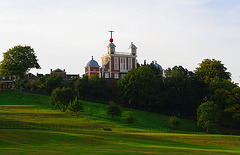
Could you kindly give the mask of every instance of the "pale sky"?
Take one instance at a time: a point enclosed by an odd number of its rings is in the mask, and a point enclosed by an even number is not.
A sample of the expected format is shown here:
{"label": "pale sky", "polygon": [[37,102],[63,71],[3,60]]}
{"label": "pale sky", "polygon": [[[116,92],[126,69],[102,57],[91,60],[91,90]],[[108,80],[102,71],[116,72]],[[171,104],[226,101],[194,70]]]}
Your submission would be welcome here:
{"label": "pale sky", "polygon": [[84,74],[84,68],[88,61],[91,60],[91,55],[101,66],[101,56],[106,53],[106,47],[109,42],[110,37],[109,30],[114,30],[113,39],[116,46],[116,51],[122,52],[127,51],[130,44],[132,41],[138,48],[137,54],[138,62],[142,64],[145,59],[149,64],[152,60],[156,60],[164,69],[177,65],[181,65],[192,72],[204,58],[213,58],[221,61],[232,75],[233,82],[240,83],[240,1],[238,0],[0,0],[0,62],[3,58],[1,54],[16,45],[29,45],[34,49],[42,69],[39,70],[33,69],[29,72],[48,74],[50,70],[58,68],[65,69],[67,73]]}

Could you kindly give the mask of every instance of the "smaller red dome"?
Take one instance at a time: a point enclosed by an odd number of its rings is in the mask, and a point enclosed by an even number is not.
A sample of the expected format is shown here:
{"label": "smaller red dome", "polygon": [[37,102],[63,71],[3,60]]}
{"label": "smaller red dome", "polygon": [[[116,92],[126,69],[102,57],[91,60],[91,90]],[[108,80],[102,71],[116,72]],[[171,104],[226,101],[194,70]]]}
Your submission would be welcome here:
{"label": "smaller red dome", "polygon": [[109,41],[112,42],[113,42],[113,39],[111,37]]}

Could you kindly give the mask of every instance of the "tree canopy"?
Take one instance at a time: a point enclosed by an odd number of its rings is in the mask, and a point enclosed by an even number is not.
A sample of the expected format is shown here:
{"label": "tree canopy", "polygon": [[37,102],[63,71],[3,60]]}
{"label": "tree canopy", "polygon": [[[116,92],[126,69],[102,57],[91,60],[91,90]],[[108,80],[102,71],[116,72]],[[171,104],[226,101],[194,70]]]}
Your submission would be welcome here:
{"label": "tree canopy", "polygon": [[138,105],[144,105],[149,107],[147,108],[150,108],[158,101],[156,93],[157,93],[157,85],[156,77],[153,70],[148,66],[142,66],[140,67],[132,70],[128,72],[126,76],[118,81],[118,87],[120,88],[120,92],[123,100],[129,103],[129,104]]}
{"label": "tree canopy", "polygon": [[167,109],[171,109],[171,111],[177,113],[179,112],[184,115],[190,115],[194,113],[197,106],[201,104],[201,95],[197,90],[197,86],[194,73],[181,66],[174,66],[173,68],[169,68],[165,70],[165,77],[164,82],[166,91],[168,95],[167,102],[165,105]]}
{"label": "tree canopy", "polygon": [[46,92],[50,93],[55,89],[59,87],[63,87],[64,85],[64,80],[62,75],[58,75],[57,74],[53,75],[42,77],[38,79],[38,82],[40,82],[40,85],[37,86],[42,90],[46,91]]}
{"label": "tree canopy", "polygon": [[4,59],[1,61],[0,68],[0,74],[4,76],[13,76],[20,77],[25,75],[30,69],[35,68],[40,69],[40,64],[39,66],[38,61],[34,51],[34,49],[29,46],[25,46],[17,45],[19,46],[15,46],[4,53],[3,54]]}
{"label": "tree canopy", "polygon": [[197,124],[198,126],[204,129],[208,132],[215,132],[217,127],[220,116],[220,110],[217,104],[216,104],[212,101],[208,101],[204,103],[203,103],[198,107],[197,112],[198,121]]}
{"label": "tree canopy", "polygon": [[75,96],[74,92],[71,88],[67,88],[63,87],[64,88],[58,88],[54,89],[51,95],[50,100],[50,104],[55,107],[57,107],[60,111],[65,112],[71,102],[74,100]]}
{"label": "tree canopy", "polygon": [[217,76],[218,77],[223,81],[225,79],[230,79],[231,74],[228,72],[226,72],[227,68],[221,62],[221,61],[213,59],[204,59],[200,64],[200,66],[196,68],[196,73],[200,80],[206,83],[208,83],[212,80],[211,79]]}

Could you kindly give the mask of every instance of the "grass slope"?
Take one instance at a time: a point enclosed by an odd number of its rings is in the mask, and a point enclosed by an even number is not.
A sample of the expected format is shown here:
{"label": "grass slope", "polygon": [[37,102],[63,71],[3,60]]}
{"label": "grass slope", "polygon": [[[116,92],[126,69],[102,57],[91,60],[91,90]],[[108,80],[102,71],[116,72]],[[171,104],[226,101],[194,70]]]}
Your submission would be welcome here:
{"label": "grass slope", "polygon": [[[67,112],[63,113],[52,109],[49,105],[48,101],[49,97],[45,96],[12,92],[8,92],[0,95],[0,154],[17,154],[21,153],[28,154],[53,154],[57,153],[66,154],[151,154],[240,154],[240,136],[230,136],[203,134],[193,134],[165,133],[160,131],[174,132],[168,127],[167,122],[168,116],[132,110],[138,120],[131,129],[125,122],[123,118],[119,118],[112,122],[110,116],[106,115],[106,105],[88,102],[84,102],[85,111],[80,118],[75,117],[71,112]],[[195,123],[187,120],[181,120],[182,124],[178,132],[187,131],[188,127],[192,131],[196,131]],[[111,128],[114,132],[105,132],[101,130],[103,128]],[[125,109],[123,115],[127,115],[129,110]]]}

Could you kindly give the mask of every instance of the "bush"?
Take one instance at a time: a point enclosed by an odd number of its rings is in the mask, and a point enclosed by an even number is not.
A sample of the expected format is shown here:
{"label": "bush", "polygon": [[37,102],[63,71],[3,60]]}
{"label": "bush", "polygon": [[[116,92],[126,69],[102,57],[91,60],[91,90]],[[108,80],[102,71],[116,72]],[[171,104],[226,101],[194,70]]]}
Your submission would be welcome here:
{"label": "bush", "polygon": [[84,110],[84,108],[82,102],[80,102],[77,100],[77,96],[74,101],[71,102],[69,106],[69,110],[75,113],[78,118],[78,115],[79,117],[78,112],[83,112]]}
{"label": "bush", "polygon": [[134,114],[130,114],[126,117],[126,121],[129,125],[130,124],[131,127],[132,125],[136,120],[137,122],[137,119],[132,115]]}
{"label": "bush", "polygon": [[73,101],[75,97],[74,92],[71,88],[67,88],[63,87],[64,88],[58,88],[54,90],[53,91],[50,98],[50,104],[55,107],[57,107],[60,111],[65,112],[68,107],[70,103],[71,102]]}
{"label": "bush", "polygon": [[27,80],[16,80],[14,87],[15,89],[19,89],[24,88],[26,83],[27,83]]}
{"label": "bush", "polygon": [[115,116],[121,116],[122,112],[120,106],[111,101],[110,100],[109,105],[107,109],[107,114],[112,116],[112,121],[114,117]]}
{"label": "bush", "polygon": [[175,116],[171,116],[168,121],[169,126],[173,128],[175,128],[180,125],[180,120]]}
{"label": "bush", "polygon": [[40,82],[36,80],[37,81],[27,81],[27,83],[25,83],[24,87],[29,90],[37,90],[38,89],[38,85],[42,84]]}

